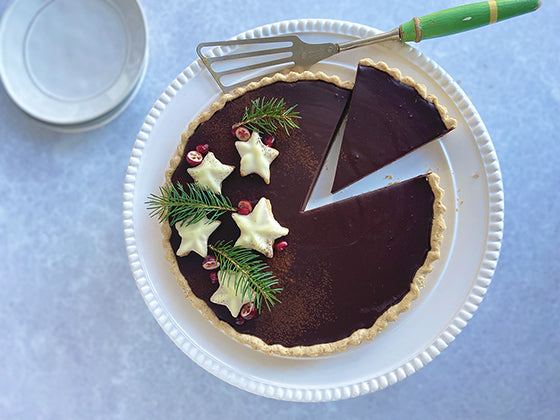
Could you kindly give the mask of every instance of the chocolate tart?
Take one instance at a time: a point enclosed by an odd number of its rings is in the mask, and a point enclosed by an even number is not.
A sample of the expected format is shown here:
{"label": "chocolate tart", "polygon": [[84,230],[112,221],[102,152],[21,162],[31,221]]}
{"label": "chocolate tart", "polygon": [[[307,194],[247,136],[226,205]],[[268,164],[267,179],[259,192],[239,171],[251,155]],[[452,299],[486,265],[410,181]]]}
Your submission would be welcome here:
{"label": "chocolate tart", "polygon": [[398,69],[391,69],[384,63],[375,63],[369,59],[359,61],[355,84],[349,105],[348,115],[332,191],[336,192],[372,173],[423,145],[444,135],[456,126],[456,121],[448,117],[446,109],[438,103],[437,97],[427,94],[425,86],[417,83],[410,77],[403,77]]}
{"label": "chocolate tart", "polygon": [[[289,228],[288,248],[266,261],[279,281],[281,302],[242,325],[237,325],[227,307],[210,302],[210,297],[218,286],[209,282],[208,273],[201,268],[202,257],[192,253],[184,257],[175,256],[181,240],[175,228],[164,222],[162,228],[167,259],[187,299],[214,325],[238,341],[269,354],[285,356],[316,356],[342,350],[366,340],[370,340],[409,307],[418,294],[439,253],[445,227],[443,216],[442,191],[436,174],[427,174],[309,211],[304,210],[352,92],[353,83],[319,73],[304,72],[275,75],[223,96],[188,126],[166,173],[166,183],[183,184],[194,182],[187,172],[186,152],[206,143],[221,162],[238,167],[222,184],[222,193],[234,203],[244,199],[255,203],[263,196],[271,201],[276,221]],[[279,132],[275,146],[281,154],[271,165],[271,179],[268,185],[257,175],[239,176],[239,158],[231,133],[232,124],[238,121],[251,100],[262,98],[283,97],[288,107],[297,104],[301,117],[300,128],[288,135]],[[211,236],[210,243],[239,238],[240,231],[229,215],[220,217],[221,225]]]}

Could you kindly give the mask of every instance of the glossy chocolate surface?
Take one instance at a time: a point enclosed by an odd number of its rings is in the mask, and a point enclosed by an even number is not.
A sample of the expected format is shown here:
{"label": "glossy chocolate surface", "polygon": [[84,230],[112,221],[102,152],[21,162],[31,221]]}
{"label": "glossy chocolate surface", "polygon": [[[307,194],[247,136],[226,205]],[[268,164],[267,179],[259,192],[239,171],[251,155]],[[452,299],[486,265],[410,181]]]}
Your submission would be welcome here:
{"label": "glossy chocolate surface", "polygon": [[332,191],[335,192],[374,172],[428,142],[442,136],[449,131],[435,106],[420,96],[416,89],[397,81],[385,72],[369,66],[359,65],[355,85],[350,102],[346,127]]}
{"label": "glossy chocolate surface", "polygon": [[[430,238],[433,213],[433,194],[425,175],[308,212],[302,211],[329,147],[334,132],[347,101],[350,92],[325,82],[300,81],[293,83],[278,83],[247,94],[229,103],[206,123],[199,126],[187,144],[186,151],[194,149],[198,144],[208,143],[218,159],[224,163],[236,166],[236,170],[223,182],[223,193],[235,204],[243,198],[255,202],[263,196],[271,200],[274,215],[281,225],[291,229],[287,237],[288,248],[271,259],[265,259],[279,280],[281,302],[243,325],[237,325],[226,307],[208,302],[217,287],[210,282],[208,272],[201,268],[202,258],[193,253],[186,257],[177,258],[180,269],[196,296],[206,301],[215,314],[238,331],[259,337],[269,344],[281,344],[287,347],[332,342],[346,337],[359,328],[371,327],[386,309],[399,302],[408,291],[415,272],[423,263],[430,248]],[[302,116],[300,127],[290,137],[280,134],[274,146],[281,152],[271,166],[271,182],[268,186],[257,175],[239,176],[239,159],[230,130],[232,124],[239,121],[250,100],[263,97],[284,97],[289,107],[297,103]],[[240,233],[230,215],[224,215],[220,226],[210,238],[210,244],[220,240],[236,240]],[[184,158],[172,177],[173,182],[192,182],[186,171],[188,166]],[[174,251],[179,247],[180,239],[174,228],[171,240]]]}

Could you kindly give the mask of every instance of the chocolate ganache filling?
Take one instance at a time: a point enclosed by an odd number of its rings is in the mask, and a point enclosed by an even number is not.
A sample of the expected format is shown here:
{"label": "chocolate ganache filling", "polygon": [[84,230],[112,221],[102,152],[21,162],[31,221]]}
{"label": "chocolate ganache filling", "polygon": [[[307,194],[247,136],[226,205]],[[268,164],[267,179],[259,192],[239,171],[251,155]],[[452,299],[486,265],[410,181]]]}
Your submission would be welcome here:
{"label": "chocolate ganache filling", "polygon": [[[290,229],[287,249],[266,260],[283,290],[279,297],[281,301],[269,311],[265,308],[259,316],[239,326],[226,307],[209,301],[218,286],[209,281],[208,272],[202,269],[200,257],[194,253],[177,258],[178,266],[193,293],[210,307],[217,317],[239,332],[259,337],[267,344],[280,344],[286,347],[303,346],[332,342],[347,337],[358,329],[371,327],[383,312],[403,299],[418,268],[422,266],[430,249],[434,194],[425,175],[307,212],[303,211],[349,98],[350,91],[326,82],[301,80],[293,83],[279,82],[251,91],[227,103],[206,122],[198,126],[188,141],[185,152],[207,142],[221,163],[237,166],[235,171],[222,183],[222,193],[235,204],[240,200],[248,200],[255,204],[262,196],[270,199],[276,221]],[[240,176],[238,155],[231,132],[232,124],[239,121],[252,99],[263,98],[284,98],[288,107],[296,104],[301,116],[300,127],[289,136],[279,131],[274,147],[281,152],[271,166],[271,181],[268,186],[258,175]],[[211,235],[209,243],[225,240],[236,240],[241,232],[227,213],[221,217],[222,225]],[[173,183],[185,184],[193,181],[186,171],[188,165],[183,155],[171,178]],[[171,245],[175,253],[182,240],[172,226]]]}
{"label": "chocolate ganache filling", "polygon": [[355,85],[349,106],[348,117],[332,191],[336,192],[383,167],[423,145],[447,133],[450,129],[442,119],[435,104],[422,97],[415,88],[399,81],[386,72],[374,67],[360,64],[358,68]]}

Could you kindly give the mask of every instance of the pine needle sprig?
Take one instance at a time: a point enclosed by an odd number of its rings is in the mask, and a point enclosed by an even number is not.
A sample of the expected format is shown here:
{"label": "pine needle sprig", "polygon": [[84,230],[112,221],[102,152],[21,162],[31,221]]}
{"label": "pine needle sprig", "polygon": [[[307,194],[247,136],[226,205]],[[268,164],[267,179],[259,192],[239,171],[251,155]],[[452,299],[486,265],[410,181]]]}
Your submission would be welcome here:
{"label": "pine needle sprig", "polygon": [[243,248],[238,246],[234,246],[232,242],[219,241],[214,245],[209,245],[209,249],[213,251],[217,260],[220,264],[220,270],[235,272],[234,288],[237,294],[241,293],[242,298],[248,295],[253,295],[253,303],[260,313],[264,302],[269,312],[275,303],[280,302],[277,295],[282,289],[276,286],[278,281],[266,263],[260,259],[258,254],[249,249]]}
{"label": "pine needle sprig", "polygon": [[237,211],[237,208],[233,206],[228,198],[209,189],[198,185],[189,183],[186,189],[179,183],[177,185],[169,184],[160,187],[159,195],[154,194],[150,194],[146,202],[147,208],[150,212],[151,217],[157,216],[160,222],[167,220],[171,226],[178,222],[191,224],[195,224],[206,217],[211,221],[218,219],[223,213]]}
{"label": "pine needle sprig", "polygon": [[234,128],[243,125],[252,130],[264,135],[272,135],[277,131],[278,127],[282,128],[289,135],[289,130],[299,128],[296,120],[301,118],[298,111],[294,111],[297,105],[287,108],[284,99],[273,98],[267,101],[262,97],[252,101],[251,106],[246,108],[241,122],[234,125]]}

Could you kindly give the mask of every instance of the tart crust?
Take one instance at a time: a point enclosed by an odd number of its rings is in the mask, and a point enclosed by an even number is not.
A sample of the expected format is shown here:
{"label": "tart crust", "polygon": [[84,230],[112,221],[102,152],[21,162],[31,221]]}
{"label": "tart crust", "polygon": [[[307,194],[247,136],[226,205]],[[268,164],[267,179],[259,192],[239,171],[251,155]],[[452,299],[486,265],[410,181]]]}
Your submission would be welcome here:
{"label": "tart crust", "polygon": [[443,122],[448,129],[451,130],[457,127],[457,121],[449,116],[446,107],[439,103],[438,99],[436,96],[427,93],[426,86],[417,82],[412,78],[408,76],[403,76],[401,72],[398,68],[391,68],[384,62],[375,62],[369,58],[365,58],[360,60],[358,64],[361,65],[372,67],[385,72],[398,81],[406,85],[414,88],[418,92],[421,97],[434,105],[440,115]]}
{"label": "tart crust", "polygon": [[[444,191],[439,185],[439,176],[433,173],[428,173],[427,178],[434,194],[432,231],[430,240],[431,248],[423,264],[417,271],[411,283],[410,289],[400,302],[392,306],[377,319],[373,326],[357,330],[347,337],[337,341],[306,346],[286,347],[280,344],[268,344],[258,337],[240,333],[227,323],[219,319],[207,304],[193,293],[187,280],[180,271],[175,254],[170,241],[172,231],[168,222],[164,221],[161,227],[163,238],[162,242],[165,252],[165,257],[170,264],[170,270],[176,278],[186,297],[197,310],[218,329],[239,342],[270,355],[290,357],[315,357],[345,350],[351,345],[358,345],[365,340],[371,341],[381,331],[387,327],[387,323],[398,319],[399,315],[409,309],[411,302],[419,296],[420,289],[426,284],[426,277],[432,270],[433,262],[439,259],[445,224],[443,216],[445,208],[442,202]],[[314,73],[305,71],[301,73],[293,72],[266,77],[243,88],[237,88],[230,94],[223,94],[218,101],[212,103],[209,110],[201,113],[195,120],[190,123],[186,131],[182,133],[181,140],[165,174],[166,185],[171,183],[171,178],[180,161],[189,140],[199,125],[206,122],[229,102],[243,95],[247,92],[278,82],[293,82],[303,80],[321,80],[346,89],[353,89],[354,81],[342,81],[336,76],[329,76],[322,72]],[[396,79],[416,89],[420,95],[435,105],[448,128],[456,127],[456,121],[448,116],[446,108],[439,104],[435,96],[426,94],[426,88],[409,77],[402,77],[399,70],[390,68],[383,62],[374,63],[371,59],[364,59],[359,64],[370,65],[387,72]]]}

